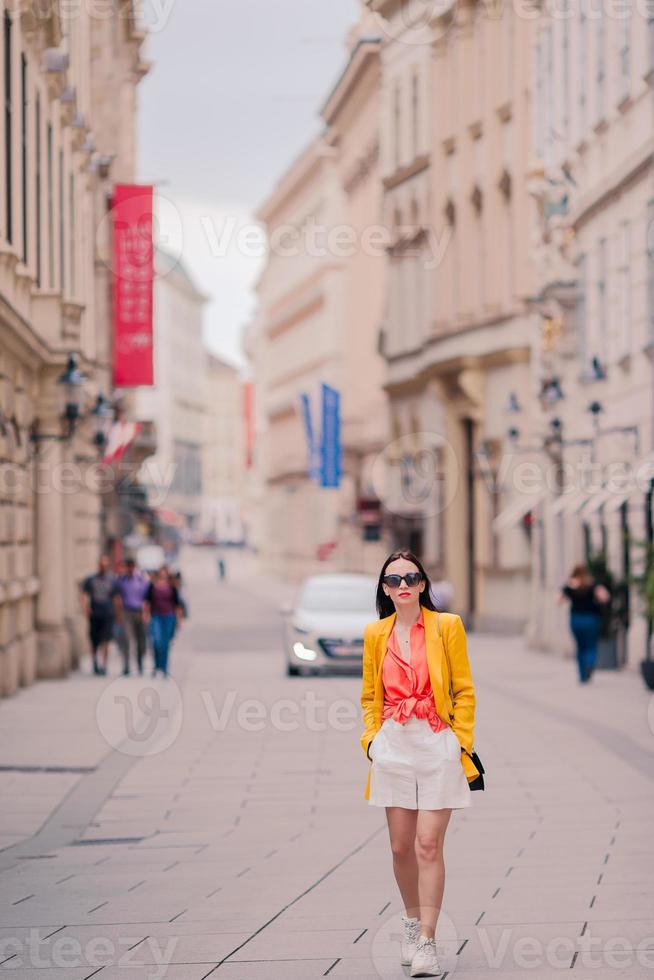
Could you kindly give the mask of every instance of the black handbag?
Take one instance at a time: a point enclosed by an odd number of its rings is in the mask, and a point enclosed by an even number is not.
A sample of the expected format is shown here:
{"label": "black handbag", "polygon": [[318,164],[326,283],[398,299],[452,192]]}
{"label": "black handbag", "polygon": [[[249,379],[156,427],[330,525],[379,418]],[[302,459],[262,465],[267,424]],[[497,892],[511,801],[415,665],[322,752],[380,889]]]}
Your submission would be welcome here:
{"label": "black handbag", "polygon": [[[474,749],[470,753],[461,746],[461,750],[467,754],[471,759],[480,774],[467,782],[471,791],[481,791],[485,789],[484,779],[483,777],[485,770],[478,755]],[[437,630],[439,638],[442,640],[444,651],[448,660],[448,672],[450,676],[450,694],[453,705],[454,703],[454,697],[451,685],[451,672],[450,663],[445,642],[440,631],[440,612],[437,617]]]}
{"label": "black handbag", "polygon": [[[471,791],[478,790],[484,790],[485,788],[483,775],[485,770],[474,748],[471,753],[467,753],[472,760],[475,766],[481,774],[473,779],[468,781],[468,786]],[[465,752],[467,750],[461,749]]]}

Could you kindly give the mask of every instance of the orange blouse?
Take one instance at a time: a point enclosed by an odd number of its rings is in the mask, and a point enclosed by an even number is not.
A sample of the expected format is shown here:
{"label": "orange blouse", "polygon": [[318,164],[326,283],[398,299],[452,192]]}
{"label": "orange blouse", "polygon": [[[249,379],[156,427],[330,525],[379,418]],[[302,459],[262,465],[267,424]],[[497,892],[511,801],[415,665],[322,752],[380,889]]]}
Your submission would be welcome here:
{"label": "orange blouse", "polygon": [[391,718],[403,724],[413,715],[419,718],[426,718],[434,731],[438,732],[447,726],[436,712],[426,656],[426,650],[424,618],[421,611],[420,620],[410,628],[410,665],[402,656],[394,627],[388,639],[387,651],[382,664],[382,677],[384,689],[384,703],[382,719]]}

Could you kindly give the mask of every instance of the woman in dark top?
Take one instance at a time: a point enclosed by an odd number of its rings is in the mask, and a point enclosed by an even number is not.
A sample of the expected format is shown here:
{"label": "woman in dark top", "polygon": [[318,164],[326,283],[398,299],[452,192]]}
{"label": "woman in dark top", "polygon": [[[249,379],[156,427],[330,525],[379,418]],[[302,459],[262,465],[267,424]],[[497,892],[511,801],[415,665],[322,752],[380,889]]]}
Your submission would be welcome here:
{"label": "woman in dark top", "polygon": [[144,608],[144,618],[150,622],[154,654],[154,664],[153,677],[159,671],[164,677],[168,677],[168,664],[170,645],[183,615],[183,609],[178,591],[173,583],[167,566],[162,566],[154,576],[145,595]]}
{"label": "woman in dark top", "polygon": [[590,680],[597,658],[597,647],[600,630],[603,605],[610,601],[610,594],[604,586],[595,582],[586,565],[577,565],[573,570],[567,582],[561,590],[556,602],[563,603],[567,597],[570,601],[570,625],[577,647],[577,662],[580,682],[584,683]]}

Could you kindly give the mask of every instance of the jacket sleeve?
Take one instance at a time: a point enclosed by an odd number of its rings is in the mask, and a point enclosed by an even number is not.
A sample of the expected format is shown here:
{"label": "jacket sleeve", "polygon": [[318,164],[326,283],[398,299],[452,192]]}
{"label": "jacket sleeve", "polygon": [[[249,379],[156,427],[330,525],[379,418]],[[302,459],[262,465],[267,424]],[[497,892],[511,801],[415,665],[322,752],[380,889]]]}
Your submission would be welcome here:
{"label": "jacket sleeve", "polygon": [[469,754],[472,750],[474,743],[474,727],[476,698],[467,651],[467,636],[461,617],[456,614],[452,619],[445,637],[445,646],[449,664],[452,689],[453,709],[454,716],[451,725],[462,746]]}
{"label": "jacket sleeve", "polygon": [[368,747],[374,737],[377,728],[374,707],[375,682],[374,669],[374,653],[375,641],[372,626],[368,625],[365,630],[364,638],[362,674],[361,704],[363,711],[364,730],[360,739],[361,745],[367,757]]}

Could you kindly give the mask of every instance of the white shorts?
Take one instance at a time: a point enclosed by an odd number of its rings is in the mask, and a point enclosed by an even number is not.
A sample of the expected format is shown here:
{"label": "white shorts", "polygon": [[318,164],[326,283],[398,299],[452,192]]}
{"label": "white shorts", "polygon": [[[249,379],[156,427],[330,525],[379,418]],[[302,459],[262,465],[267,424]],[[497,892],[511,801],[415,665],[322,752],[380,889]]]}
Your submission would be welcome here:
{"label": "white shorts", "polygon": [[396,806],[412,809],[464,808],[471,805],[471,793],[461,761],[461,748],[458,738],[449,726],[435,733],[427,719],[412,716],[403,724],[391,718],[385,719],[370,746],[370,756],[372,760],[369,804],[379,806]]}

